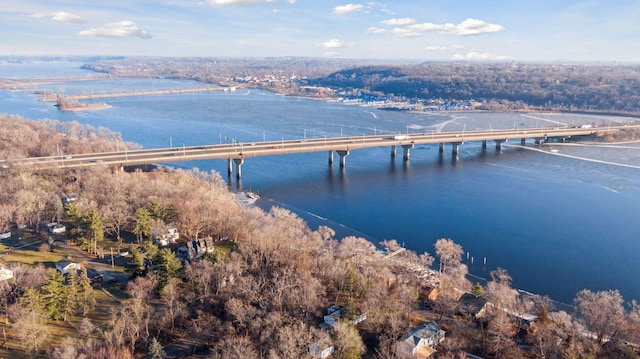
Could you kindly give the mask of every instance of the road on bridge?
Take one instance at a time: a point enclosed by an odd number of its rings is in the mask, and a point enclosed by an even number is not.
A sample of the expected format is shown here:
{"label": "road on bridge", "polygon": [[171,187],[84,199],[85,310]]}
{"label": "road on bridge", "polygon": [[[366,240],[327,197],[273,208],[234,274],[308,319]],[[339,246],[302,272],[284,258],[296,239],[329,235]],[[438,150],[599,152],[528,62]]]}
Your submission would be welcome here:
{"label": "road on bridge", "polygon": [[8,169],[21,166],[40,169],[61,168],[77,168],[103,165],[116,166],[127,166],[211,159],[241,160],[253,157],[327,151],[347,151],[374,147],[401,146],[407,149],[420,144],[442,144],[449,143],[457,146],[465,142],[478,141],[496,141],[498,144],[510,140],[524,140],[528,139],[545,140],[549,138],[568,138],[574,136],[586,136],[614,131],[637,126],[610,126],[605,128],[576,127],[557,127],[489,130],[475,131],[445,132],[410,133],[405,135],[399,134],[386,134],[363,136],[304,139],[300,140],[289,140],[191,146],[121,151],[100,153],[68,154],[57,156],[0,160],[0,169]]}

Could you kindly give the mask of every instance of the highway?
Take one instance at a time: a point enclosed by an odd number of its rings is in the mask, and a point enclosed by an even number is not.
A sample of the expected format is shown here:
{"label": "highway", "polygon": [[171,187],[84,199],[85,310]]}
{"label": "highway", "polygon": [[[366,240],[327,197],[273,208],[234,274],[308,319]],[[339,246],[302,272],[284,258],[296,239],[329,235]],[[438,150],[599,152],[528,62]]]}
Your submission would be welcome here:
{"label": "highway", "polygon": [[237,160],[265,156],[327,151],[348,151],[376,147],[403,146],[407,148],[422,144],[449,144],[459,145],[465,142],[482,141],[511,141],[519,144],[522,139],[568,138],[574,136],[586,136],[619,130],[635,126],[611,126],[598,128],[551,127],[541,128],[529,128],[451,132],[436,132],[400,134],[383,134],[364,136],[321,138],[224,144],[133,150],[99,153],[67,154],[56,156],[0,160],[0,169],[9,169],[15,167],[28,167],[36,169],[67,168],[78,168],[104,165],[113,166],[127,166],[213,159]]}

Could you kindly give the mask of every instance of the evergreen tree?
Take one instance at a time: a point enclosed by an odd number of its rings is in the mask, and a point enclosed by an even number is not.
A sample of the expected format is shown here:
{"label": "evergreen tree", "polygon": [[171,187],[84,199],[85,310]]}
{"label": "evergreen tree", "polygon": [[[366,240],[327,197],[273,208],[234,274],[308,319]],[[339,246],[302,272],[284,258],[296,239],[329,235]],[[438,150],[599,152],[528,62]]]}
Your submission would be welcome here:
{"label": "evergreen tree", "polygon": [[150,237],[152,232],[151,216],[148,210],[144,208],[138,208],[135,213],[134,217],[135,221],[135,226],[133,232],[137,237],[140,245],[145,237]]}
{"label": "evergreen tree", "polygon": [[176,278],[178,275],[178,273],[182,266],[181,263],[170,249],[164,248],[159,251],[157,255],[157,262],[158,266],[157,271],[159,279],[159,284],[158,282],[159,289],[162,289],[166,284],[170,278]]}
{"label": "evergreen tree", "polygon": [[472,288],[472,294],[473,294],[478,297],[484,297],[484,290],[483,286],[479,283],[476,283]]}
{"label": "evergreen tree", "polygon": [[48,281],[41,289],[46,313],[51,319],[58,320],[64,316],[68,300],[68,289],[66,284],[64,275],[58,271],[53,269],[50,269],[47,274]]}
{"label": "evergreen tree", "polygon": [[97,251],[97,243],[104,240],[104,225],[100,214],[96,209],[92,209],[84,216],[84,220],[86,224],[88,231],[89,236],[92,240],[93,252],[96,253]]}
{"label": "evergreen tree", "polygon": [[164,359],[166,358],[166,354],[160,342],[154,337],[149,345],[149,347],[148,356],[152,359]]}

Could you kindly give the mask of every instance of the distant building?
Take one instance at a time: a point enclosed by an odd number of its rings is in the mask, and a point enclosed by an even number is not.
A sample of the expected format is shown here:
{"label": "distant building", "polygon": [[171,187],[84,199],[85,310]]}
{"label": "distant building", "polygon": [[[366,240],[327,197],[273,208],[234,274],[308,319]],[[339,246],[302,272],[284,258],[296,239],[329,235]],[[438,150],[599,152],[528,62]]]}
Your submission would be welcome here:
{"label": "distant building", "polygon": [[418,327],[410,331],[398,340],[397,351],[398,356],[400,357],[409,355],[418,358],[426,358],[432,355],[435,351],[434,347],[445,339],[445,332],[436,322],[425,322]]}
{"label": "distant building", "polygon": [[67,232],[66,231],[66,227],[63,225],[57,222],[54,222],[47,224],[48,230],[51,233],[58,234]]}
{"label": "distant building", "polygon": [[314,358],[324,359],[332,355],[335,350],[334,346],[330,344],[332,343],[327,339],[326,339],[310,345],[309,346],[309,355]]}
{"label": "distant building", "polygon": [[214,253],[214,247],[213,240],[210,236],[205,238],[188,241],[185,246],[181,246],[178,250],[178,255],[188,261],[192,261],[203,257],[207,253]]}
{"label": "distant building", "polygon": [[458,309],[461,314],[465,314],[470,315],[475,319],[482,318],[486,313],[488,304],[488,300],[486,298],[480,297],[470,293],[464,293],[458,300]]}
{"label": "distant building", "polygon": [[4,281],[13,278],[13,271],[6,266],[4,264],[0,263],[0,281]]}
{"label": "distant building", "polygon": [[59,271],[64,274],[68,274],[70,271],[75,270],[81,270],[81,267],[82,268],[80,264],[66,259],[64,259],[55,263],[55,269]]}
{"label": "distant building", "polygon": [[166,246],[170,244],[176,243],[179,238],[179,233],[176,227],[172,226],[165,226],[161,227],[157,227],[152,230],[152,234],[153,242],[161,245],[162,246]]}
{"label": "distant building", "polygon": [[[318,325],[323,329],[328,329],[332,328],[344,317],[345,313],[345,308],[337,305],[333,305],[327,309],[327,315],[324,316],[324,322]],[[354,325],[358,324],[366,319],[366,315],[364,314],[359,315],[359,316],[349,319],[349,324]]]}

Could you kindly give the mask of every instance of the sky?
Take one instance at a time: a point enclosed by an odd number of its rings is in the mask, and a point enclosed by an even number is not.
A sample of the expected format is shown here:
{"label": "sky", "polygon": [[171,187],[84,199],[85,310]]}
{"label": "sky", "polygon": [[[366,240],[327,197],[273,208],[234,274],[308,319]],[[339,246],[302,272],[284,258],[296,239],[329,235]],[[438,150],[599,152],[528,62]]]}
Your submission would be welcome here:
{"label": "sky", "polygon": [[277,0],[0,0],[0,55],[91,55],[187,57],[275,57],[292,56],[360,59],[410,59],[424,61],[445,61],[449,60],[542,62],[569,61],[581,62],[640,63],[640,0],[397,0],[389,1]]}

